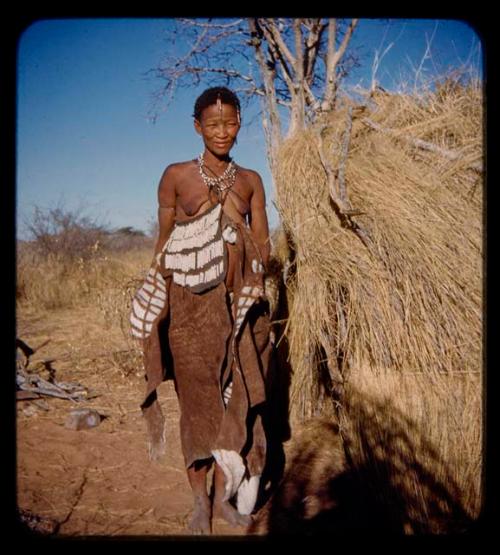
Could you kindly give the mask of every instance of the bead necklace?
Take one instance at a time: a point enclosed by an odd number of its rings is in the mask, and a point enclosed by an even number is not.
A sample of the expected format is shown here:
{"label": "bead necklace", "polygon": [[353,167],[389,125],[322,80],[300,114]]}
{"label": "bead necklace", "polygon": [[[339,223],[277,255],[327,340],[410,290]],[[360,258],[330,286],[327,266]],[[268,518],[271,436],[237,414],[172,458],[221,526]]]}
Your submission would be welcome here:
{"label": "bead necklace", "polygon": [[204,170],[204,165],[205,165],[203,153],[198,156],[199,171],[202,178],[207,187],[210,189],[214,187],[220,192],[230,189],[234,185],[236,177],[237,170],[232,160],[229,163],[222,175],[215,177],[211,177],[206,174]]}

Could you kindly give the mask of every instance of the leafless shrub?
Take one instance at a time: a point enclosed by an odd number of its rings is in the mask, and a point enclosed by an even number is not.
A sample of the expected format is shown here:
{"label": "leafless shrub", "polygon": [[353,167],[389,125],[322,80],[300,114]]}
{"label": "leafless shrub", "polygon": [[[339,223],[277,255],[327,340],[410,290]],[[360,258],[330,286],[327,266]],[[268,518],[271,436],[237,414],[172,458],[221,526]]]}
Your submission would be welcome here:
{"label": "leafless shrub", "polygon": [[72,259],[81,258],[85,260],[93,256],[108,232],[104,225],[85,215],[82,208],[72,210],[60,205],[55,207],[46,209],[36,206],[31,219],[26,224],[36,248],[42,256],[62,256]]}

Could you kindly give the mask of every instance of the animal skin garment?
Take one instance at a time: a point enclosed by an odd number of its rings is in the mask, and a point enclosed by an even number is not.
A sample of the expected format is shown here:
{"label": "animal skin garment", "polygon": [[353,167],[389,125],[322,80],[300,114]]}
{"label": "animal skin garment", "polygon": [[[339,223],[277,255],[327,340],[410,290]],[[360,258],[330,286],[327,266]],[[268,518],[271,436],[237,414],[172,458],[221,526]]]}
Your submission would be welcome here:
{"label": "animal skin garment", "polygon": [[[165,423],[156,391],[163,379],[174,379],[180,410],[181,442],[186,468],[196,461],[213,457],[223,469],[226,479],[226,499],[237,495],[237,506],[242,514],[249,514],[253,509],[266,455],[266,440],[262,422],[266,399],[265,386],[271,351],[269,305],[264,290],[264,270],[260,253],[247,226],[231,219],[220,204],[216,204],[202,214],[186,222],[177,222],[143,285],[134,297],[130,319],[133,335],[142,341],[147,384],[145,398],[141,406],[148,426],[150,458],[157,459],[165,452]],[[226,283],[232,283],[230,292]]]}

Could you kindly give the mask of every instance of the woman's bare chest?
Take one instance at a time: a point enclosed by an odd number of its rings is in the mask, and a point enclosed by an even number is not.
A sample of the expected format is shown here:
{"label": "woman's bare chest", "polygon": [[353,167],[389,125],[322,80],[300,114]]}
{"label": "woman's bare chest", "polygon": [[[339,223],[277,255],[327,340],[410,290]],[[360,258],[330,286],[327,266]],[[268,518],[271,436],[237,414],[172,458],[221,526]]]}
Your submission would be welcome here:
{"label": "woman's bare chest", "polygon": [[[185,181],[180,182],[177,187],[176,214],[177,221],[185,221],[195,217],[216,203],[219,199],[214,191],[209,191],[208,187],[200,180],[198,175],[198,179],[189,182]],[[242,179],[237,179],[233,187],[223,194],[222,198],[225,211],[229,216],[238,221],[245,223],[245,219],[250,211],[250,202],[251,192],[247,183]]]}

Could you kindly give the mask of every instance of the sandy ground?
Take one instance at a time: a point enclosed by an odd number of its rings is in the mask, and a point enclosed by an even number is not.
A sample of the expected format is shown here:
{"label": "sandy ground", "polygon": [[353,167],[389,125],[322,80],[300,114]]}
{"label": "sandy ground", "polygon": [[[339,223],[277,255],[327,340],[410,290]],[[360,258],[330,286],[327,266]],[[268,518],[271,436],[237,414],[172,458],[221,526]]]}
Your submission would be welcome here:
{"label": "sandy ground", "polygon": [[[160,462],[149,461],[146,428],[140,407],[145,390],[145,382],[137,353],[111,354],[130,348],[119,327],[109,325],[96,308],[87,307],[44,314],[21,310],[17,316],[17,336],[33,348],[50,341],[32,355],[28,369],[47,379],[50,371],[36,365],[36,360],[53,359],[51,367],[56,382],[78,382],[96,395],[81,402],[54,398],[16,401],[17,477],[17,508],[28,530],[58,538],[98,537],[192,539],[187,526],[191,516],[192,500],[180,448],[178,404],[172,381],[164,382],[158,389],[159,399],[167,421],[167,453]],[[268,537],[296,535],[314,536],[329,533],[417,533],[432,530],[467,530],[471,522],[461,503],[459,492],[447,474],[437,474],[434,469],[443,466],[437,451],[387,400],[372,406],[366,397],[358,409],[364,441],[362,457],[355,468],[348,463],[338,429],[332,419],[314,418],[300,426],[292,425],[292,437],[280,432],[280,410],[275,411],[269,421],[275,432],[268,437],[268,462],[272,460],[265,483],[272,485],[261,498],[252,525],[247,529],[232,527],[223,520],[215,519],[212,524],[213,538],[261,541]],[[104,418],[98,427],[77,431],[64,427],[70,410],[76,407],[94,408]],[[279,408],[278,396],[270,400],[270,408]],[[381,420],[373,421],[373,409]],[[422,504],[423,491],[427,500]],[[416,483],[421,489],[413,491]]]}
{"label": "sandy ground", "polygon": [[[186,527],[191,511],[191,495],[181,455],[178,427],[179,410],[172,382],[166,382],[160,386],[158,393],[168,424],[167,440],[168,452],[161,462],[151,462],[148,457],[145,423],[139,407],[145,388],[144,379],[140,371],[123,367],[104,353],[125,347],[117,330],[106,329],[106,324],[89,308],[80,308],[44,315],[20,311],[17,320],[17,336],[34,348],[50,338],[49,343],[33,355],[32,359],[54,358],[55,381],[77,382],[95,392],[99,396],[80,402],[44,397],[44,401],[17,401],[16,435],[17,447],[17,508],[32,530],[61,537],[92,536],[182,536],[190,534]],[[86,430],[72,430],[64,427],[69,411],[76,407],[95,408],[104,418],[99,426]],[[216,518],[213,522],[213,534],[217,536],[242,536],[248,531],[232,527]],[[47,370],[35,371],[47,379]]]}

